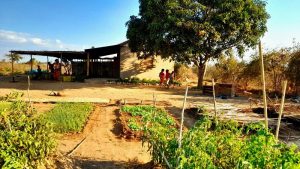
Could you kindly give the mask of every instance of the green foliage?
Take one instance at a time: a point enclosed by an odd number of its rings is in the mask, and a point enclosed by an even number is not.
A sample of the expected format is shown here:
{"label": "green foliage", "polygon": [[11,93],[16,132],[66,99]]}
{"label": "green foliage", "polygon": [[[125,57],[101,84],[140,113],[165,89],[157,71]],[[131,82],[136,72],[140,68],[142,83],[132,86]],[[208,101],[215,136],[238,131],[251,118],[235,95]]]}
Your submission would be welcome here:
{"label": "green foliage", "polygon": [[202,79],[205,71],[205,65],[209,59],[217,58],[227,50],[234,48],[242,55],[246,47],[252,47],[257,44],[258,40],[267,31],[266,23],[269,16],[265,10],[266,2],[262,0],[234,0],[210,1],[200,0],[196,1],[192,0],[187,0],[183,1],[179,0],[140,0],[140,7],[139,16],[131,16],[127,24],[128,28],[127,33],[127,37],[129,40],[129,46],[133,52],[137,52],[139,57],[143,58],[156,55],[160,55],[164,58],[170,58],[178,62],[190,64],[194,63],[199,69],[198,79]]}
{"label": "green foliage", "polygon": [[237,59],[231,51],[229,55],[223,55],[219,58],[217,63],[215,64],[216,70],[213,74],[213,78],[216,79],[217,79],[224,83],[230,83],[235,84],[238,82],[240,74],[244,70],[245,66],[245,63],[241,61],[241,62],[237,60]]}
{"label": "green foliage", "polygon": [[287,67],[286,73],[287,77],[292,84],[295,85],[300,85],[300,65],[299,67],[300,63],[300,51],[298,48],[298,50],[292,53],[291,58],[291,59],[288,64],[288,69]]}
{"label": "green foliage", "polygon": [[11,54],[6,54],[6,57],[11,61],[15,62],[19,62],[23,57],[22,56],[18,54],[13,53]]}
{"label": "green foliage", "polygon": [[133,118],[132,118],[128,120],[128,126],[131,130],[136,131],[140,130],[140,127],[136,120]]}
{"label": "green foliage", "polygon": [[10,103],[5,101],[0,101],[0,112],[2,112],[9,108],[10,107]]}
{"label": "green foliage", "polygon": [[[135,116],[140,116],[142,120],[141,129],[143,132],[143,143],[148,143],[148,147],[154,162],[166,165],[165,157],[172,168],[296,168],[300,167],[300,153],[294,145],[290,146],[280,142],[277,142],[271,133],[266,132],[262,123],[255,123],[242,127],[236,122],[232,120],[228,121],[219,121],[215,124],[215,120],[211,120],[207,117],[203,118],[196,123],[192,129],[184,132],[182,142],[182,147],[178,149],[178,130],[174,121],[166,112],[161,109],[150,106],[126,106],[121,109]],[[135,123],[135,120],[130,121]]]}
{"label": "green foliage", "polygon": [[[46,160],[49,155],[54,152],[55,142],[53,132],[49,124],[42,121],[33,117],[34,111],[33,113],[28,104],[19,100],[20,94],[13,94],[16,96],[15,100],[10,104],[5,104],[5,109],[0,110],[0,167],[9,169],[14,168],[37,168],[43,164]],[[10,98],[14,96],[10,95],[7,97]]]}
{"label": "green foliage", "polygon": [[53,124],[54,131],[59,133],[74,132],[80,132],[83,128],[90,114],[93,109],[93,105],[90,103],[59,103],[50,111],[46,113],[43,117],[43,121],[45,121],[49,122]]}

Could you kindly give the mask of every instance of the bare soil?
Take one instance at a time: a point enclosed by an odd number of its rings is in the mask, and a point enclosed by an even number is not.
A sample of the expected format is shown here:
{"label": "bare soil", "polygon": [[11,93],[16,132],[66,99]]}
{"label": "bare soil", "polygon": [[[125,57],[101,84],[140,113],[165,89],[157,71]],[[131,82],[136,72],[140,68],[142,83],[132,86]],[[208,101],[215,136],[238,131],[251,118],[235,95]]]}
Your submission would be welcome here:
{"label": "bare soil", "polygon": [[[118,107],[114,106],[101,106],[97,105],[95,110],[92,114],[83,132],[79,134],[74,134],[62,136],[59,142],[58,151],[59,149],[60,153],[69,156],[72,161],[73,168],[85,168],[89,169],[96,168],[127,168],[133,165],[149,163],[151,159],[146,147],[143,147],[141,141],[131,141],[121,138],[121,128],[118,123],[116,123],[117,118]],[[79,147],[78,144],[83,140],[84,140]],[[58,166],[62,164],[58,162]],[[77,145],[78,147],[74,149]]]}

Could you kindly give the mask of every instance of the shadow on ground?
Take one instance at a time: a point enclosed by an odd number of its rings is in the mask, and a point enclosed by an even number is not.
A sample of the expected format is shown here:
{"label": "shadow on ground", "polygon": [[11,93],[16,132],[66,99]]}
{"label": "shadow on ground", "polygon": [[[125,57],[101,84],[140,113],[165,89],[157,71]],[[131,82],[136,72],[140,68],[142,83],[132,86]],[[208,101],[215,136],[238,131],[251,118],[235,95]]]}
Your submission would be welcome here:
{"label": "shadow on ground", "polygon": [[106,161],[93,159],[89,159],[77,157],[71,157],[73,158],[66,159],[62,161],[57,161],[56,164],[56,168],[59,169],[120,169],[150,169],[155,168],[159,169],[161,167],[154,167],[154,164],[151,162],[143,164],[140,163],[136,160],[138,159],[133,159],[126,162],[120,161]]}

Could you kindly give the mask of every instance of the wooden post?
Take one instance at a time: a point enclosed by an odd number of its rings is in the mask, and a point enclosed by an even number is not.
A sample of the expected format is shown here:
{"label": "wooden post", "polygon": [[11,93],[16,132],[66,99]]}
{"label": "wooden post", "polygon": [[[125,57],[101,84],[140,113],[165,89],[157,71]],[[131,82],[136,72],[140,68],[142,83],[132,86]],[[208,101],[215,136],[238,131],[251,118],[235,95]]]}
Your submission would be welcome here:
{"label": "wooden post", "polygon": [[87,66],[87,77],[89,77],[90,73],[89,71],[90,63],[89,64],[90,60],[90,55],[91,54],[87,53],[87,58],[86,62]]}
{"label": "wooden post", "polygon": [[262,52],[262,48],[261,41],[259,43],[259,51],[261,70],[261,79],[263,87],[262,88],[263,92],[263,96],[264,110],[265,123],[266,131],[268,131],[268,121],[267,106],[266,85],[265,79],[264,64],[263,56]]}
{"label": "wooden post", "polygon": [[280,110],[277,124],[276,133],[276,139],[278,140],[280,126],[282,114],[283,114],[284,105],[286,90],[287,85],[287,81],[285,80],[283,85],[282,92],[282,96]]}
{"label": "wooden post", "polygon": [[49,73],[49,64],[48,66],[49,59],[47,55],[47,73]]}
{"label": "wooden post", "polygon": [[30,59],[31,57],[30,61],[31,69],[30,69],[32,73],[33,67],[33,62],[32,58],[33,60],[32,55],[30,55]]}
{"label": "wooden post", "polygon": [[12,82],[15,82],[14,71],[14,60],[12,52],[10,52],[11,58],[12,74]]}
{"label": "wooden post", "polygon": [[214,107],[215,115],[215,119],[217,116],[217,112],[216,105],[216,101],[215,88],[215,83],[213,78],[212,80],[213,94]]}
{"label": "wooden post", "polygon": [[179,140],[179,148],[181,148],[182,137],[183,127],[184,117],[184,113],[186,101],[188,91],[188,87],[187,85],[184,98],[182,111],[181,114],[181,123],[180,127]]}
{"label": "wooden post", "polygon": [[60,67],[59,65],[60,71],[60,75],[61,81],[63,81],[62,72],[62,56],[63,54],[61,52],[60,61]]}

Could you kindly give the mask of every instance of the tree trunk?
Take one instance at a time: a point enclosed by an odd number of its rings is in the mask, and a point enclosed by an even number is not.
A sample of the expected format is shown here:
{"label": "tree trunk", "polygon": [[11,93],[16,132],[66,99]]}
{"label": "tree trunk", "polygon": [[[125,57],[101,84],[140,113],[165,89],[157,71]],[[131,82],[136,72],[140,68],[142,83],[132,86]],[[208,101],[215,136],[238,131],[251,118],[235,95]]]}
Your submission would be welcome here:
{"label": "tree trunk", "polygon": [[197,87],[202,89],[203,87],[203,82],[206,70],[206,62],[202,64],[200,63],[198,66],[198,83]]}

